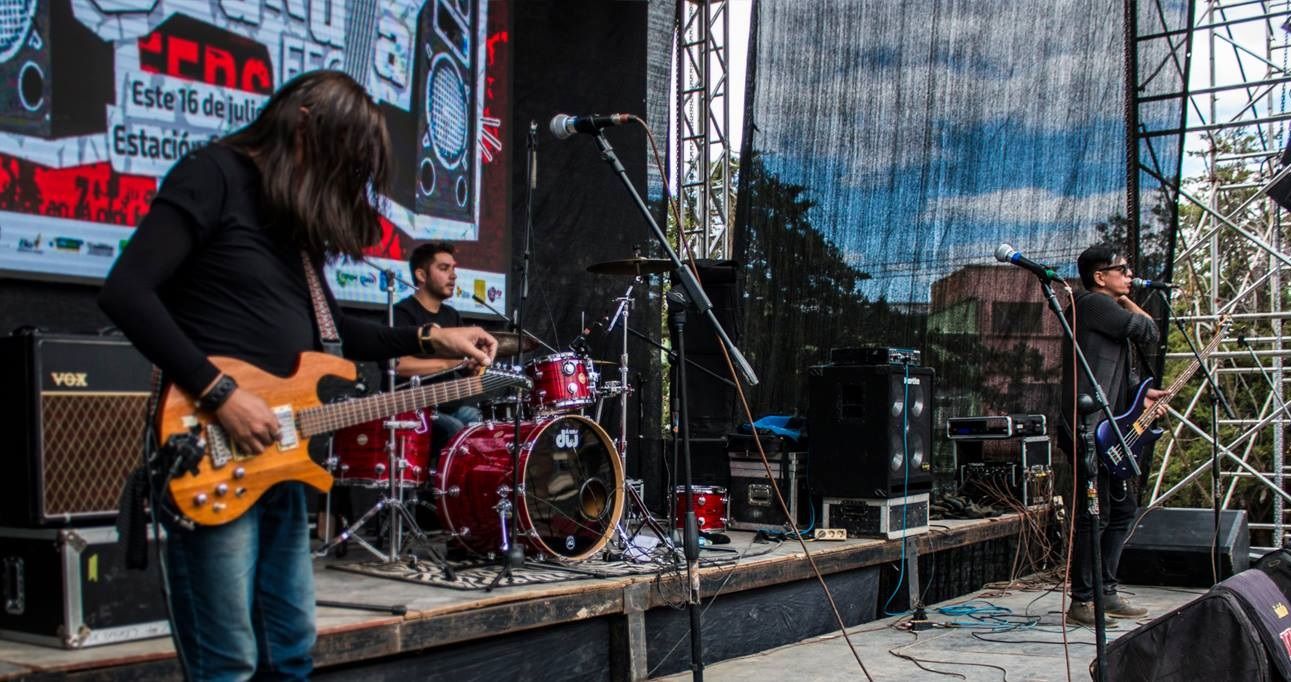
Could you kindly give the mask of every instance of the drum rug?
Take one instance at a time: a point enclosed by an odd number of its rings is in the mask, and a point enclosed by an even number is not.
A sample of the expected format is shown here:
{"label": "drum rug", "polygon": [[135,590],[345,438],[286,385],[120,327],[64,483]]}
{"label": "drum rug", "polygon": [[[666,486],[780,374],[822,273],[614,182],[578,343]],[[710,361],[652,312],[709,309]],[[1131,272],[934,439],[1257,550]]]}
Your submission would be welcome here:
{"label": "drum rug", "polygon": [[[499,564],[482,560],[474,560],[450,562],[447,567],[419,559],[415,564],[411,562],[390,562],[331,563],[328,568],[376,577],[460,590],[482,590],[490,587],[500,570]],[[534,561],[512,571],[512,576],[497,583],[497,587],[532,585],[569,581],[662,573],[685,573],[685,563],[651,562],[646,563],[589,559],[575,564],[565,565]],[[737,563],[733,555],[700,559],[700,567],[727,565]]]}

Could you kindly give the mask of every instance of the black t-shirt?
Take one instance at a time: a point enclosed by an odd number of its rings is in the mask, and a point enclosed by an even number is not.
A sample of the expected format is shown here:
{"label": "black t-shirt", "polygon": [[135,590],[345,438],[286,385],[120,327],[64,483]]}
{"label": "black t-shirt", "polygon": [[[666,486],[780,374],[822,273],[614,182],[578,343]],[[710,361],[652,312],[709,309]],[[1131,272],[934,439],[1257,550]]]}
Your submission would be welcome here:
{"label": "black t-shirt", "polygon": [[[106,281],[99,303],[138,348],[191,395],[200,392],[219,373],[206,356],[217,355],[239,358],[272,373],[285,376],[293,372],[299,352],[321,348],[300,250],[269,229],[260,206],[260,171],[248,157],[217,143],[187,155],[167,175],[151,208]],[[343,315],[324,284],[330,308],[343,341],[346,356],[356,359],[381,359],[420,352],[415,327],[391,328]],[[320,263],[314,270],[324,282]]]}
{"label": "black t-shirt", "polygon": [[457,327],[463,326],[462,317],[456,309],[446,304],[441,304],[439,312],[433,313],[427,310],[415,296],[409,296],[394,305],[394,324],[399,325],[408,325],[419,326],[432,323],[444,328]]}

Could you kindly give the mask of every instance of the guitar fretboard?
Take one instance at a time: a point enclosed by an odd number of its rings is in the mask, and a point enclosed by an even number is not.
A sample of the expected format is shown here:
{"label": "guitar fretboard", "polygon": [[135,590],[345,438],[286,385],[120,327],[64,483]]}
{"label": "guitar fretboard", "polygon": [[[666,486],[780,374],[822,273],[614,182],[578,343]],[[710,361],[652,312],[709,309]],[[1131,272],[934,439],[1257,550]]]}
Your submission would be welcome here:
{"label": "guitar fretboard", "polygon": [[483,376],[472,377],[428,385],[391,393],[384,393],[352,400],[300,410],[297,415],[301,433],[307,437],[385,418],[395,414],[468,398],[520,382],[519,378],[506,375],[487,373]]}
{"label": "guitar fretboard", "polygon": [[1214,352],[1224,337],[1230,316],[1225,315],[1219,322],[1215,333],[1208,345],[1198,353],[1199,357],[1193,358],[1185,369],[1174,380],[1166,390],[1164,395],[1159,398],[1150,409],[1145,410],[1134,423],[1141,429],[1145,429],[1164,413],[1168,403],[1188,381],[1200,367],[1202,362]]}

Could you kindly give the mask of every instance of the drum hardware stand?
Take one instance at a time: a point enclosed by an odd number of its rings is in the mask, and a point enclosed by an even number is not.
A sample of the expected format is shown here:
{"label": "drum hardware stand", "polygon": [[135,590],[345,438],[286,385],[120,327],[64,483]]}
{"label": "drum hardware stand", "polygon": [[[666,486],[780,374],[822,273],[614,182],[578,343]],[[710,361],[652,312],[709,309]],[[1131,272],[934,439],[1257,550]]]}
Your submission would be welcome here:
{"label": "drum hardware stand", "polygon": [[[499,547],[502,564],[501,569],[485,590],[490,591],[505,577],[510,581],[514,581],[513,570],[523,565],[526,560],[524,549],[517,539],[516,530],[518,516],[514,511],[516,498],[523,494],[523,483],[520,472],[520,457],[522,417],[520,408],[516,409],[513,422],[513,438],[509,448],[511,459],[512,481],[510,486],[500,486],[498,490],[499,501],[496,507],[501,525],[501,535]],[[537,123],[531,119],[527,132],[526,197],[524,244],[519,271],[519,294],[513,326],[519,338],[525,338],[523,323],[529,284],[529,267],[531,259],[534,210],[534,193],[537,182]],[[517,364],[524,366],[524,348],[521,342],[517,349]],[[523,397],[521,388],[514,390],[518,408]]]}
{"label": "drum hardware stand", "polygon": [[[396,437],[401,430],[412,430],[422,426],[423,422],[388,419],[383,424],[386,430],[388,488],[383,496],[371,508],[316,551],[315,557],[323,557],[334,548],[351,539],[377,558],[391,564],[397,563],[404,548],[403,534],[405,522],[415,542],[421,543],[435,564],[445,568],[446,575],[451,572],[447,561],[426,542],[427,536],[419,527],[404,497],[403,473],[409,464],[404,452],[399,449],[407,445],[401,441],[396,447]],[[356,532],[382,510],[388,510],[388,551],[384,554]],[[383,275],[387,297],[386,305],[387,325],[394,327],[395,288],[398,278],[393,269],[383,269]],[[396,390],[397,360],[392,358],[387,362],[386,375],[388,391],[392,393]],[[420,384],[420,377],[412,377],[411,383],[414,387]],[[336,456],[329,456],[329,463],[335,464]],[[330,492],[326,509],[330,512]]]}

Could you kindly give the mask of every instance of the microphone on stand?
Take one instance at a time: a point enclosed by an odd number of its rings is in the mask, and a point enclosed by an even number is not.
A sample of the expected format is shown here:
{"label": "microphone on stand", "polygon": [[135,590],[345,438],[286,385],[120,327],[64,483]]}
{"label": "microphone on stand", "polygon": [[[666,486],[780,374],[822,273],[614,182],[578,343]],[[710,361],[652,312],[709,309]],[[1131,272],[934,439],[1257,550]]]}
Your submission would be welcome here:
{"label": "microphone on stand", "polygon": [[560,139],[567,139],[578,133],[597,134],[604,128],[626,124],[632,120],[632,114],[618,113],[607,115],[573,116],[565,114],[556,114],[550,121],[549,128],[553,135]]}
{"label": "microphone on stand", "polygon": [[1049,266],[1031,260],[1027,258],[1011,245],[1006,243],[1000,243],[995,252],[995,256],[998,261],[1013,264],[1026,269],[1045,281],[1052,281],[1063,282],[1062,278]]}
{"label": "microphone on stand", "polygon": [[1178,287],[1174,283],[1138,278],[1132,278],[1131,283],[1132,287],[1151,289],[1165,291],[1170,291]]}

